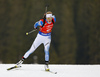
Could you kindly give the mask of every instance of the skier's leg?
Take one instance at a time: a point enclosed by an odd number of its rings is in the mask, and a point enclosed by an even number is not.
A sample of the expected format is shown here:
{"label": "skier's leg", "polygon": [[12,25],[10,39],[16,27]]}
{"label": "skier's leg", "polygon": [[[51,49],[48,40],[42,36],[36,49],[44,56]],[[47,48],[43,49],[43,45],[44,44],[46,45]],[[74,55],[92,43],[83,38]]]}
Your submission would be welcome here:
{"label": "skier's leg", "polygon": [[[17,64],[18,65],[22,64],[25,59],[32,53],[34,52],[37,47],[41,44],[41,40],[42,40],[41,36],[38,34],[30,49],[26,52],[22,58]],[[41,38],[41,39],[40,40],[40,38]]]}
{"label": "skier's leg", "polygon": [[38,35],[32,45],[30,49],[25,53],[23,57],[26,59],[30,54],[34,52],[37,47],[42,43],[42,40],[41,35],[38,34]]}
{"label": "skier's leg", "polygon": [[44,44],[44,48],[45,56],[45,70],[48,71],[49,71],[49,66],[48,68],[49,60],[49,51],[51,39],[49,38],[50,39],[47,38]]}
{"label": "skier's leg", "polygon": [[45,61],[49,61],[49,53],[50,43],[48,41],[47,45],[44,46],[45,57]]}

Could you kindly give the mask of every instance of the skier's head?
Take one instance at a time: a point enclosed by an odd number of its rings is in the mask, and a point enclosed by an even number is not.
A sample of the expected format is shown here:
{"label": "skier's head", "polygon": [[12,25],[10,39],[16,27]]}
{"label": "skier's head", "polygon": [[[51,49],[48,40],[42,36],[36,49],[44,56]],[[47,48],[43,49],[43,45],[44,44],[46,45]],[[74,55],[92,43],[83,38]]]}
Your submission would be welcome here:
{"label": "skier's head", "polygon": [[53,12],[50,11],[46,12],[46,18],[48,22],[51,22],[52,20],[52,13]]}
{"label": "skier's head", "polygon": [[52,13],[53,12],[49,11],[47,12],[46,13],[46,18],[51,17],[52,17]]}

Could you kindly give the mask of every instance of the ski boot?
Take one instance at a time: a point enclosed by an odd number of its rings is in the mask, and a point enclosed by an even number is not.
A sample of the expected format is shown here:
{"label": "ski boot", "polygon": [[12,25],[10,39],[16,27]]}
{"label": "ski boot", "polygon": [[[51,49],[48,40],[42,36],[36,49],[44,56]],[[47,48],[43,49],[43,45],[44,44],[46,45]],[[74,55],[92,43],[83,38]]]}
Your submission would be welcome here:
{"label": "ski boot", "polygon": [[25,59],[23,56],[22,58],[17,64],[16,62],[16,66],[20,66],[24,61]]}
{"label": "ski boot", "polygon": [[48,67],[49,62],[47,61],[45,61],[45,71],[50,71],[49,66]]}

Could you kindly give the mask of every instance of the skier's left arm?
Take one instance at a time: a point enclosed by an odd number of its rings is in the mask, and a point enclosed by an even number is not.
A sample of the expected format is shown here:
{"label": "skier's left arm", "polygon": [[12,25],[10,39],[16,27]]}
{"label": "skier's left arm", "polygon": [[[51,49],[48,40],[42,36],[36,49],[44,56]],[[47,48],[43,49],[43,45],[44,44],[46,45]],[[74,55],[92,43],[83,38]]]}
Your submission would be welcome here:
{"label": "skier's left arm", "polygon": [[37,28],[37,27],[43,25],[43,21],[39,20],[41,21],[37,21],[34,25],[34,28],[38,29]]}

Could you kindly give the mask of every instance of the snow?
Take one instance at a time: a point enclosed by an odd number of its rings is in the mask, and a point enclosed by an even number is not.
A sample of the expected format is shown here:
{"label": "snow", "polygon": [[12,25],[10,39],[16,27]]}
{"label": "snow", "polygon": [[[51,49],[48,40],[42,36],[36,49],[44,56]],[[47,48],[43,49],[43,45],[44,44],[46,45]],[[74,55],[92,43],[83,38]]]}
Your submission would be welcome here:
{"label": "snow", "polygon": [[49,72],[45,72],[44,69],[44,65],[42,64],[22,64],[22,67],[20,68],[15,69],[8,71],[7,72],[7,68],[14,66],[16,64],[0,64],[0,77],[100,77],[100,65],[58,65],[50,64],[49,66],[51,71],[56,72],[58,73],[56,74],[54,74]]}

